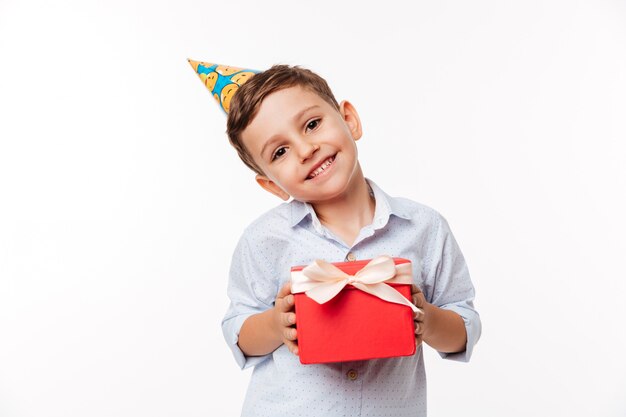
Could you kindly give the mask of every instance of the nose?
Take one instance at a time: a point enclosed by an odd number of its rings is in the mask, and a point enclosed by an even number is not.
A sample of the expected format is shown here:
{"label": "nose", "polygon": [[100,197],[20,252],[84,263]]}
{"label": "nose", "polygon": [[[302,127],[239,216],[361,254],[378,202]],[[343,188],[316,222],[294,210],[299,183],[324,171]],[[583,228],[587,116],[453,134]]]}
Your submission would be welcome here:
{"label": "nose", "polygon": [[298,145],[297,150],[299,158],[303,162],[307,160],[313,156],[316,151],[320,149],[320,146],[314,143],[308,142],[302,139]]}

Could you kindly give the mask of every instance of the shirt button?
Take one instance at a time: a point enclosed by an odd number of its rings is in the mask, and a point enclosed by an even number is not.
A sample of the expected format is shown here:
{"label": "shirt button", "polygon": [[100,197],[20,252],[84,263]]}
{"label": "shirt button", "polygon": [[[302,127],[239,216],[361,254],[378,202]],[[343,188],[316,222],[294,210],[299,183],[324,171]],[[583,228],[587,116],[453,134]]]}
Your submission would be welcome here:
{"label": "shirt button", "polygon": [[356,371],[352,369],[348,371],[346,375],[347,375],[348,379],[352,380],[353,381],[357,379],[358,375],[357,371]]}
{"label": "shirt button", "polygon": [[351,262],[356,260],[356,256],[353,254],[355,253],[349,252],[347,255],[346,259]]}

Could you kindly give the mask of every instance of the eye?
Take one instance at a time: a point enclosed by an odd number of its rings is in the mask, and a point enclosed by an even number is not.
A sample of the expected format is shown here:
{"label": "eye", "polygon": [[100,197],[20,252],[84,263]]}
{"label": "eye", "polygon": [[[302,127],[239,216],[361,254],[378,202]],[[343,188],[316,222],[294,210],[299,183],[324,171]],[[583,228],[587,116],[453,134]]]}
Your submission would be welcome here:
{"label": "eye", "polygon": [[306,128],[306,130],[312,130],[316,129],[319,125],[321,121],[321,119],[314,119],[307,123]]}
{"label": "eye", "polygon": [[279,147],[272,156],[272,158],[271,160],[273,161],[278,158],[282,156],[285,152],[286,148],[284,147]]}

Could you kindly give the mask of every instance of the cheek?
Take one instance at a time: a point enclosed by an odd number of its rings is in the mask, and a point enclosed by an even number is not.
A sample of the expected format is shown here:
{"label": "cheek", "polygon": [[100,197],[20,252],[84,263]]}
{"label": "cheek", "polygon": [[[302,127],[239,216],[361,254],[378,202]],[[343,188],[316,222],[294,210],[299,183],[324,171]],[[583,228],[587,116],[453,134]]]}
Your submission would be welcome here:
{"label": "cheek", "polygon": [[283,183],[288,184],[292,183],[299,180],[302,175],[302,167],[299,166],[299,163],[294,156],[288,155],[286,160],[282,161],[282,165],[279,169],[278,174]]}
{"label": "cheek", "polygon": [[355,155],[353,156],[356,157],[358,156],[358,148],[356,142],[352,139],[351,139],[346,143],[345,150],[346,152],[351,155]]}

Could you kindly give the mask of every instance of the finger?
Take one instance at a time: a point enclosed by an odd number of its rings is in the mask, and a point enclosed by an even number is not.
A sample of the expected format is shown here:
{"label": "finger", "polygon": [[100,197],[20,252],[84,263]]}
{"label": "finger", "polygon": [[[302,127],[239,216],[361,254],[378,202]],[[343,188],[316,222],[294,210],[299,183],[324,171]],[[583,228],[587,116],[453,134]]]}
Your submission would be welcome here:
{"label": "finger", "polygon": [[424,311],[425,301],[424,299],[419,297],[420,296],[414,296],[416,297],[412,297],[412,303],[417,307],[417,311],[414,311],[413,314],[414,319],[419,317],[421,321],[422,320],[423,320],[424,315]]}
{"label": "finger", "polygon": [[425,315],[423,311],[422,310],[415,312],[413,316],[415,322],[422,322],[424,321]]}
{"label": "finger", "polygon": [[285,340],[284,343],[286,345],[290,352],[297,356],[299,353],[298,346],[296,342]]}
{"label": "finger", "polygon": [[423,324],[421,323],[415,323],[415,334],[420,336],[423,335]]}
{"label": "finger", "polygon": [[419,287],[418,287],[414,284],[412,284],[411,289],[411,291],[412,295],[420,293],[422,293],[422,292]]}
{"label": "finger", "polygon": [[297,333],[296,329],[292,328],[287,328],[283,329],[283,339],[285,339],[287,341],[293,341],[297,340]]}
{"label": "finger", "polygon": [[416,341],[416,347],[418,347],[422,344],[423,340],[422,335],[416,335],[415,339]]}
{"label": "finger", "polygon": [[296,324],[296,317],[295,313],[281,313],[281,324],[286,327],[288,327],[292,326]]}
{"label": "finger", "polygon": [[425,305],[426,304],[426,300],[422,292],[413,294],[412,299],[413,304],[417,306],[419,308],[423,308]]}
{"label": "finger", "polygon": [[291,281],[287,281],[280,289],[278,293],[277,294],[276,298],[283,298],[291,293]]}
{"label": "finger", "polygon": [[289,294],[285,296],[285,297],[277,299],[278,301],[278,307],[280,311],[284,312],[288,312],[293,310],[294,304],[294,296],[293,294]]}

